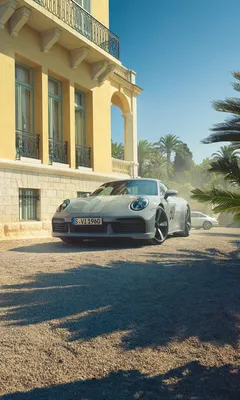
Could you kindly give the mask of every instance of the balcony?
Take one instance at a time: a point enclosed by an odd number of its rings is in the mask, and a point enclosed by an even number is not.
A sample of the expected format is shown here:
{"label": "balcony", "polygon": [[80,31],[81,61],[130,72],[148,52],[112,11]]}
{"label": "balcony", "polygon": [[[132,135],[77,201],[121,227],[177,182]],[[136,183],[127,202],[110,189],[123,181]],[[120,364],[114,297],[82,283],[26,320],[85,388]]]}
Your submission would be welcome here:
{"label": "balcony", "polygon": [[97,20],[80,6],[73,0],[32,0],[36,3],[55,16],[60,20],[92,42],[112,56],[119,61],[119,37],[112,32]]}
{"label": "balcony", "polygon": [[78,145],[76,145],[76,168],[82,167],[91,168],[91,148],[86,146]]}
{"label": "balcony", "polygon": [[49,139],[49,160],[50,164],[55,163],[53,162],[57,163],[68,164],[68,142],[56,139]]}
{"label": "balcony", "polygon": [[39,134],[35,134],[29,133],[24,131],[16,130],[16,159],[19,160],[23,157],[37,159],[39,159],[39,146],[40,138]]}
{"label": "balcony", "polygon": [[112,158],[112,170],[114,173],[121,174],[128,176],[132,176],[132,163],[133,162],[124,160]]}

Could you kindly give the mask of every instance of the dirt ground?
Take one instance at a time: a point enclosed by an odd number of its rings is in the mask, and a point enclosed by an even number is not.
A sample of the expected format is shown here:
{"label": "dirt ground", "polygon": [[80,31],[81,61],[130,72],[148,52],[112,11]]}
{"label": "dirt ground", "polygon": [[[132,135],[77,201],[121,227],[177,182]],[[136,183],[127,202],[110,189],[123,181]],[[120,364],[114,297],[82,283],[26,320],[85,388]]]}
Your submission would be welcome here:
{"label": "dirt ground", "polygon": [[215,228],[209,231],[192,231],[190,238],[170,238],[161,246],[141,246],[134,243],[86,244],[79,247],[68,247],[56,239],[0,241],[1,324],[0,329],[0,399],[25,400],[37,399],[118,400],[175,400],[240,400],[240,229]]}

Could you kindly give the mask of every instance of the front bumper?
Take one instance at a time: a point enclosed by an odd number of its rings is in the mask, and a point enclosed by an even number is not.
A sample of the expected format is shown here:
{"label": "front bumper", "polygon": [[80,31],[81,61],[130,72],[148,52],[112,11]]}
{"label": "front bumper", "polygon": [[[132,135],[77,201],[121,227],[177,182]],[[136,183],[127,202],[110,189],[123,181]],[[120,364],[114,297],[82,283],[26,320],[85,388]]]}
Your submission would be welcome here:
{"label": "front bumper", "polygon": [[142,240],[151,239],[155,236],[154,225],[155,218],[150,218],[150,220],[146,220],[141,217],[129,217],[123,216],[119,217],[103,217],[103,225],[73,225],[70,219],[59,218],[54,216],[52,220],[52,237],[77,237],[85,239],[102,238],[129,238]]}

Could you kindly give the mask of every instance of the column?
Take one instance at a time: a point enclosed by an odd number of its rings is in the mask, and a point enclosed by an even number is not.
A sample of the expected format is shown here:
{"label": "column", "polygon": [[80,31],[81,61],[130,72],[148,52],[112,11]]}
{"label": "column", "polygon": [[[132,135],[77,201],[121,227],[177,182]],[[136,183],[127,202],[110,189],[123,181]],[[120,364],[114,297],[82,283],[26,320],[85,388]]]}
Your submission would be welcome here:
{"label": "column", "polygon": [[132,165],[131,172],[132,177],[137,177],[138,175],[138,154],[137,131],[137,111],[136,98],[135,96],[132,100],[132,113],[125,113],[123,114],[124,122],[124,159],[127,161],[131,161]]}
{"label": "column", "polygon": [[16,156],[15,137],[15,65],[14,52],[9,49],[8,54],[0,53],[0,108],[1,112],[0,125],[0,158],[15,160]]}
{"label": "column", "polygon": [[35,133],[40,134],[40,156],[43,164],[49,164],[49,155],[48,132],[48,72],[47,68],[41,67],[37,67],[34,71],[34,91],[35,125]]}
{"label": "column", "polygon": [[132,124],[133,134],[133,158],[133,167],[132,165],[133,171],[133,177],[137,177],[138,175],[138,165],[139,167],[138,160],[138,146],[137,127],[137,98],[136,96],[132,96],[132,110],[133,120]]}
{"label": "column", "polygon": [[107,174],[112,173],[111,145],[111,112],[110,101],[109,84],[105,83],[105,84],[99,87],[94,88],[92,92],[92,110],[93,144],[93,166],[94,172],[102,173]]}
{"label": "column", "polygon": [[75,140],[75,90],[73,82],[65,81],[63,84],[63,140],[68,142],[68,164],[70,164],[70,167],[74,169],[76,168],[76,163]]}

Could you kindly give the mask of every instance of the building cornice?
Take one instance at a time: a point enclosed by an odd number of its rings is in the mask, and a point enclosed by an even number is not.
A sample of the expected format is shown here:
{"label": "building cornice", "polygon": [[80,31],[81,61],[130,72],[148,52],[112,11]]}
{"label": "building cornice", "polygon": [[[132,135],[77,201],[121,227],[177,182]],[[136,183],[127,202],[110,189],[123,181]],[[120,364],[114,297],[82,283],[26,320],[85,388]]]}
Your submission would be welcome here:
{"label": "building cornice", "polygon": [[117,175],[115,173],[109,174],[99,173],[92,171],[90,171],[87,167],[84,171],[84,168],[80,169],[73,169],[66,167],[67,168],[61,167],[57,167],[53,165],[49,165],[39,164],[35,162],[25,162],[16,160],[16,161],[12,160],[0,159],[0,170],[4,169],[8,169],[13,170],[24,173],[25,172],[29,172],[50,175],[56,175],[67,176],[80,179],[82,178],[85,179],[96,180],[101,181],[106,180],[113,180],[121,178],[121,174]]}
{"label": "building cornice", "polygon": [[115,73],[111,76],[110,81],[111,81],[115,82],[121,86],[122,87],[129,89],[133,94],[133,95],[137,96],[141,94],[143,90],[142,88],[128,81]]}

